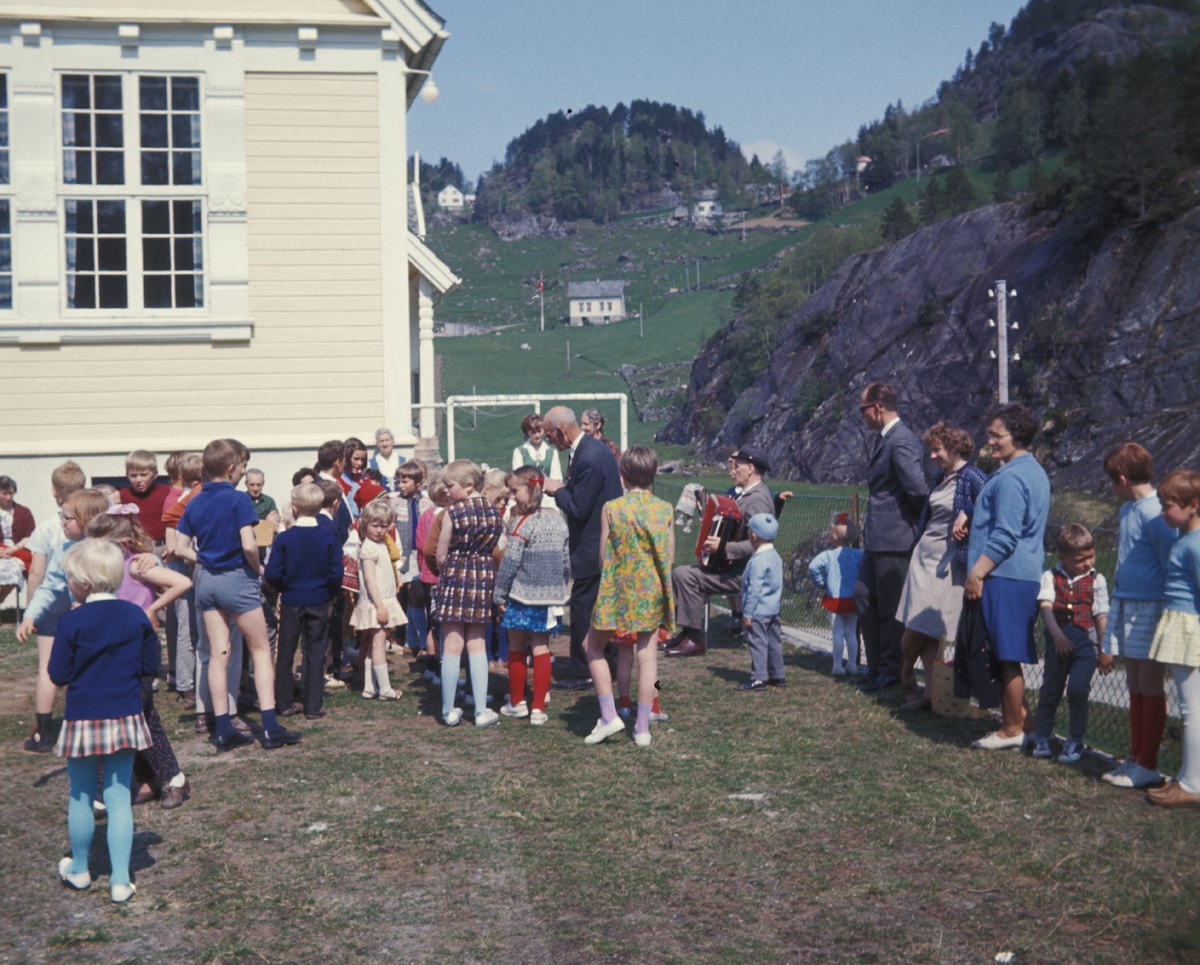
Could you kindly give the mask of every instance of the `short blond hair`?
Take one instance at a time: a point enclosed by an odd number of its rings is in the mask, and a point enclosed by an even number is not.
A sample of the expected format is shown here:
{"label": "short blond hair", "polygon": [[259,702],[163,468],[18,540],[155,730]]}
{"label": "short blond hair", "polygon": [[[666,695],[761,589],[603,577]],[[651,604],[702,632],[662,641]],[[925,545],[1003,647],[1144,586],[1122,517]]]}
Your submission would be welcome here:
{"label": "short blond hair", "polygon": [[126,473],[136,470],[145,470],[149,469],[157,472],[157,461],[154,453],[146,450],[134,450],[127,455],[125,462]]}
{"label": "short blond hair", "polygon": [[295,507],[297,515],[301,517],[314,517],[320,512],[325,500],[325,495],[322,487],[314,483],[306,483],[294,487],[291,493],[291,505]]}
{"label": "short blond hair", "polygon": [[179,470],[180,476],[185,485],[191,486],[201,481],[203,474],[203,461],[202,456],[199,452],[189,451],[182,456],[179,463]]}
{"label": "short blond hair", "polygon": [[86,538],[71,547],[64,555],[62,564],[65,575],[74,583],[88,586],[94,592],[113,593],[120,587],[125,575],[125,554],[117,544],[104,539]]}
{"label": "short blond hair", "polygon": [[436,505],[441,506],[445,504],[448,498],[448,493],[446,484],[440,471],[434,471],[431,475],[427,488],[427,493],[431,501]]}
{"label": "short blond hair", "polygon": [[55,493],[61,502],[74,492],[86,487],[86,477],[81,467],[73,461],[68,460],[53,470],[51,474],[51,483]]}
{"label": "short blond hair", "polygon": [[483,478],[483,489],[496,491],[507,490],[507,478],[510,473],[498,468],[493,468],[486,471]]}
{"label": "short blond hair", "polygon": [[358,518],[358,531],[361,538],[365,539],[367,527],[370,523],[380,523],[389,527],[395,520],[395,511],[390,500],[385,495],[381,495],[364,506]]}
{"label": "short blond hair", "polygon": [[448,464],[442,471],[442,480],[448,489],[450,485],[456,484],[463,487],[471,487],[476,491],[480,491],[484,476],[482,469],[474,462],[464,459],[459,459]]}

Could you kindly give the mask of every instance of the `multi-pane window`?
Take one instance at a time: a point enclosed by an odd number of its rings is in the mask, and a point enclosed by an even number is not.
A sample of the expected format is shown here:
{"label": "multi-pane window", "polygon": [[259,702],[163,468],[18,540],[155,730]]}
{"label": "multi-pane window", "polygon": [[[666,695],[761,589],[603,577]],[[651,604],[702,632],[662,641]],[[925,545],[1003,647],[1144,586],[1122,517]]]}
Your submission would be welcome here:
{"label": "multi-pane window", "polygon": [[116,75],[65,74],[62,78],[63,179],[66,184],[102,184],[115,185],[124,183],[122,76]]}
{"label": "multi-pane window", "polygon": [[144,200],[141,204],[142,213],[143,279],[144,308],[194,308],[203,306],[202,243],[202,213],[200,201],[192,200]]}
{"label": "multi-pane window", "polygon": [[199,80],[194,77],[141,76],[139,80],[139,111],[141,147],[141,182],[145,185],[192,185],[201,183]]}
{"label": "multi-pane window", "polygon": [[8,117],[7,90],[7,75],[0,73],[0,184],[6,184],[10,183],[9,162]]}
{"label": "multi-pane window", "polygon": [[65,206],[67,303],[69,308],[103,308],[123,309],[128,307],[128,273],[126,251],[126,217],[125,202],[121,200],[66,200]]}
{"label": "multi-pane window", "polygon": [[0,308],[12,308],[12,272],[10,203],[8,199],[2,199],[0,203]]}

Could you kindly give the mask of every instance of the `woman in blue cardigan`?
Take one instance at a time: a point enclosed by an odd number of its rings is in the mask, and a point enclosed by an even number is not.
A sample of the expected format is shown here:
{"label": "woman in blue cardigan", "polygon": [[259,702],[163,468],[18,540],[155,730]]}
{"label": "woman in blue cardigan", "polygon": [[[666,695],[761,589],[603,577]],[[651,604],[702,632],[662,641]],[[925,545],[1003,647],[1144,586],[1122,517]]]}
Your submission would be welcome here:
{"label": "woman in blue cardigan", "polygon": [[1043,536],[1050,505],[1050,484],[1045,472],[1029,450],[1038,425],[1030,410],[1017,402],[992,406],[985,415],[989,451],[1002,464],[988,480],[977,498],[968,544],[968,574],[964,587],[965,600],[981,600],[984,624],[990,637],[993,660],[1000,668],[1002,727],[972,745],[982,749],[1020,748],[1032,737],[1033,719],[1025,707],[1022,664],[1038,662],[1033,631],[1038,609],[1037,596],[1045,557]]}
{"label": "woman in blue cardigan", "polygon": [[67,821],[73,856],[61,859],[57,870],[65,886],[85,891],[92,882],[87,862],[94,829],[93,807],[101,764],[104,771],[103,799],[107,810],[107,838],[111,865],[110,892],[113,902],[124,903],[137,891],[128,874],[133,836],[130,783],[135,752],[151,747],[152,740],[143,714],[141,679],[158,673],[159,641],[145,613],[135,604],[114,596],[125,576],[125,556],[117,544],[97,539],[86,539],[70,547],[61,561],[72,596],[82,605],[64,615],[58,622],[48,665],[50,680],[67,688],[64,721],[55,751],[65,759],[71,787]]}

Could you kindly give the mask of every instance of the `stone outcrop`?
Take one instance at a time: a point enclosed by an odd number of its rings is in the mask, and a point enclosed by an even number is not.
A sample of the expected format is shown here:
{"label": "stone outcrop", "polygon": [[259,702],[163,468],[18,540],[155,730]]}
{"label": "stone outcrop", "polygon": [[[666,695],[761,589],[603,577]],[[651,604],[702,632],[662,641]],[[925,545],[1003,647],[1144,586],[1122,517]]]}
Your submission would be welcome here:
{"label": "stone outcrop", "polygon": [[858,415],[859,392],[869,380],[887,380],[898,386],[904,419],[919,430],[942,418],[975,431],[996,393],[995,331],[986,324],[995,313],[988,291],[1001,278],[1019,293],[1010,302],[1010,350],[1021,357],[1011,363],[1011,398],[1029,404],[1043,422],[1038,447],[1057,484],[1093,489],[1104,486],[1099,464],[1113,443],[1132,438],[1148,446],[1163,470],[1183,465],[1200,468],[1200,207],[1157,227],[1130,227],[1102,236],[1078,234],[1066,220],[1049,214],[1028,216],[1015,204],[990,206],[924,229],[890,246],[852,256],[780,331],[767,370],[738,398],[729,398],[729,351],[739,318],[716,336],[694,362],[685,408],[659,436],[666,442],[691,442],[694,454],[718,461],[734,446],[752,443],[767,449],[778,474],[821,482],[857,482],[864,476],[868,435]]}

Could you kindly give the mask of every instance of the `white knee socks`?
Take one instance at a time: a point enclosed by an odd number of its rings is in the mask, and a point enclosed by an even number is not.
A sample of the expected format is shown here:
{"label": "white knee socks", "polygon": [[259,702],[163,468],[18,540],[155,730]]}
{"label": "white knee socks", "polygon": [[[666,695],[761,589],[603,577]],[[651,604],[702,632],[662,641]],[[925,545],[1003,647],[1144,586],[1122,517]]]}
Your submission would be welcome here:
{"label": "white knee socks", "polygon": [[1177,780],[1183,790],[1189,793],[1200,793],[1200,669],[1176,665],[1172,667],[1174,673],[1184,730],[1182,741],[1182,761]]}

